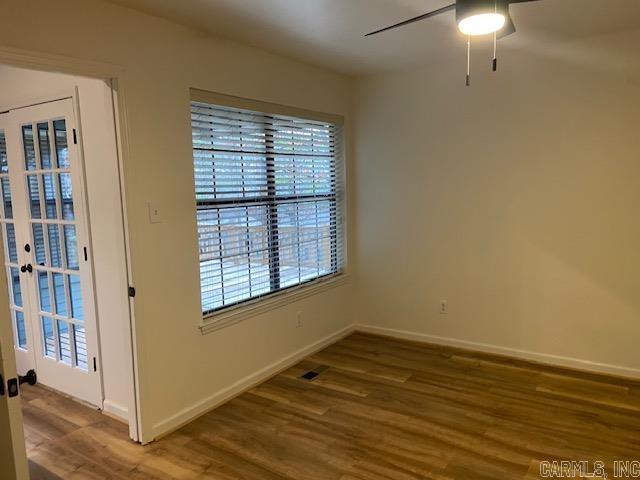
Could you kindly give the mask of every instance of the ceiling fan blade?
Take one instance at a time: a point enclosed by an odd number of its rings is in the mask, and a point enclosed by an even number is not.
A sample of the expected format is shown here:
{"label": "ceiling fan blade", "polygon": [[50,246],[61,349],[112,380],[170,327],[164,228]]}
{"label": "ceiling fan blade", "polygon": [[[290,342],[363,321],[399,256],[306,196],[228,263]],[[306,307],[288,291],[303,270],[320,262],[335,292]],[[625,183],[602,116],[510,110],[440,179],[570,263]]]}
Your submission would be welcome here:
{"label": "ceiling fan blade", "polygon": [[522,3],[536,1],[540,1],[538,0],[508,0],[509,5],[510,4],[517,3]]}
{"label": "ceiling fan blade", "polygon": [[370,36],[386,31],[400,27],[432,17],[451,10],[455,10],[456,6],[454,3],[450,5],[446,6],[428,13],[415,17],[393,25],[389,26],[367,34],[364,36],[366,37]]}
{"label": "ceiling fan blade", "polygon": [[514,23],[512,18],[510,14],[508,12],[505,25],[498,33],[497,37],[501,39],[516,32],[515,24]]}

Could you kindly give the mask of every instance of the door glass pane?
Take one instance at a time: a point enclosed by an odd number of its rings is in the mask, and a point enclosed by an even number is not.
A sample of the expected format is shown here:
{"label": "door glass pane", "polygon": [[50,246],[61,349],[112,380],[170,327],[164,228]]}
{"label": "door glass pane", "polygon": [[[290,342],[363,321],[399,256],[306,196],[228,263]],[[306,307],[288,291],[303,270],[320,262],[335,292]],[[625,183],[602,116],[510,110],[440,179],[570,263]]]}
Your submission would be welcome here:
{"label": "door glass pane", "polygon": [[72,311],[72,317],[78,320],[84,320],[84,315],[82,297],[80,275],[69,275],[68,279],[70,287],[70,295]]}
{"label": "door glass pane", "polygon": [[52,173],[42,176],[42,182],[44,185],[44,199],[45,211],[47,215],[47,218],[58,218],[58,210],[56,206],[56,190],[54,176]]}
{"label": "door glass pane", "polygon": [[44,355],[52,358],[56,358],[54,326],[52,319],[47,317],[41,317],[42,328],[42,332],[44,349]]}
{"label": "door glass pane", "polygon": [[67,173],[61,173],[59,176],[59,187],[61,194],[62,216],[63,220],[74,220],[73,192],[72,188],[71,179],[71,175]]}
{"label": "door glass pane", "polygon": [[20,273],[18,268],[10,267],[11,277],[11,282],[13,297],[13,302],[15,306],[21,307],[23,306],[22,301],[22,297],[20,283],[20,276],[19,278]]}
{"label": "door glass pane", "polygon": [[17,342],[18,346],[22,348],[26,348],[27,344],[26,328],[24,316],[23,312],[19,311],[15,311],[16,326],[17,338]]}
{"label": "door glass pane", "polygon": [[88,358],[87,354],[86,343],[85,329],[83,326],[73,325],[76,355],[76,361],[77,367],[84,370],[88,370]]}
{"label": "door glass pane", "polygon": [[49,285],[49,276],[47,272],[42,271],[38,271],[38,294],[40,303],[40,307],[41,311],[46,312],[53,313],[51,306],[51,301]]}
{"label": "door glass pane", "polygon": [[3,130],[0,130],[0,173],[8,173],[8,159],[7,155],[5,135]]}
{"label": "door glass pane", "polygon": [[53,273],[53,283],[55,303],[56,309],[56,313],[61,316],[67,316],[67,311],[66,292],[64,282],[64,278],[63,274],[57,273]]}
{"label": "door glass pane", "polygon": [[5,223],[5,237],[7,245],[8,255],[10,263],[18,263],[17,252],[14,223]]}
{"label": "door glass pane", "polygon": [[1,180],[2,188],[3,210],[5,218],[9,219],[13,218],[12,203],[11,197],[10,182],[8,177],[3,177]]}
{"label": "door glass pane", "polygon": [[74,225],[65,225],[64,230],[66,257],[67,262],[66,267],[68,269],[75,270],[79,269],[76,234],[76,230]]}
{"label": "door glass pane", "polygon": [[51,153],[49,137],[49,128],[48,123],[39,123],[37,126],[40,152],[41,166],[42,169],[52,169],[51,158]]}
{"label": "door glass pane", "polygon": [[68,148],[67,139],[66,125],[64,119],[60,120],[57,120],[53,122],[54,129],[55,133],[55,139],[58,168],[69,168]]}
{"label": "door glass pane", "polygon": [[32,226],[33,236],[33,240],[35,248],[35,255],[37,264],[43,266],[46,264],[45,243],[43,229],[43,225],[34,223]]}
{"label": "door glass pane", "polygon": [[24,125],[22,128],[23,141],[25,161],[25,168],[28,170],[33,170],[37,169],[35,149],[33,134],[33,129],[31,125]]}
{"label": "door glass pane", "polygon": [[28,188],[30,208],[31,218],[36,219],[41,218],[40,201],[38,175],[28,175]]}
{"label": "door glass pane", "polygon": [[69,365],[71,365],[71,346],[70,331],[69,324],[66,322],[58,320],[57,322],[58,328],[58,344],[60,356],[60,361]]}
{"label": "door glass pane", "polygon": [[62,268],[61,254],[60,249],[60,242],[58,225],[49,224],[47,226],[49,245],[49,257],[51,262],[51,266],[57,268]]}
{"label": "door glass pane", "polygon": [[45,210],[47,219],[55,219],[58,217],[57,212],[56,199],[57,201],[55,182],[54,178],[54,174],[46,174],[42,176],[44,188]]}

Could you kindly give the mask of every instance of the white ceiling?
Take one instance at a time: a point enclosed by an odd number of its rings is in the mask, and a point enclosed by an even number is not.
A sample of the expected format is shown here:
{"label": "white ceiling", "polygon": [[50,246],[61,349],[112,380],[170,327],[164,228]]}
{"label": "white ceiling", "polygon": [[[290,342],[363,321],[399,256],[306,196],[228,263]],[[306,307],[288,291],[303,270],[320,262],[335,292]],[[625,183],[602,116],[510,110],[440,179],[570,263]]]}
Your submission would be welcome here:
{"label": "white ceiling", "polygon": [[[464,49],[464,40],[455,28],[454,13],[450,12],[403,28],[365,39],[363,35],[370,31],[449,4],[452,0],[110,0],[115,3],[140,10],[247,44],[313,64],[350,74],[378,72],[423,65],[436,61],[452,49]],[[511,12],[519,32],[502,41],[504,47],[534,48],[556,42],[567,41],[640,28],[640,0],[540,0],[534,2],[511,5]]]}

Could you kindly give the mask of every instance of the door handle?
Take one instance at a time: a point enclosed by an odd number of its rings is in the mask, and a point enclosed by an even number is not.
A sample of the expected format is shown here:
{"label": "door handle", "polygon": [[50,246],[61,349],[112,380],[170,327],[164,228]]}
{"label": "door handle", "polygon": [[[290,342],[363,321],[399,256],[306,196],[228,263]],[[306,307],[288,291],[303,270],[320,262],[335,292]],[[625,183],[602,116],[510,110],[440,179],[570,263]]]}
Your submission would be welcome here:
{"label": "door handle", "polygon": [[26,273],[27,271],[32,274],[33,268],[31,264],[27,264],[20,267],[20,271],[23,273]]}
{"label": "door handle", "polygon": [[37,382],[37,375],[35,371],[36,370],[31,369],[25,374],[27,375],[21,376],[19,374],[19,384],[21,385],[25,383],[29,385],[34,386]]}

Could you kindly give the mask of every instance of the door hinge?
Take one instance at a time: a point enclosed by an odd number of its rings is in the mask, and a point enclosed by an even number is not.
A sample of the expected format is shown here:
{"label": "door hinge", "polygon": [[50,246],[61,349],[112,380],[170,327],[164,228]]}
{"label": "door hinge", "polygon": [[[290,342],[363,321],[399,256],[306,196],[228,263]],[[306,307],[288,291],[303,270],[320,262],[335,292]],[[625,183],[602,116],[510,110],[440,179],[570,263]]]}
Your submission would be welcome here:
{"label": "door hinge", "polygon": [[133,286],[129,286],[128,289],[128,296],[132,298],[134,298],[136,295],[136,291],[134,287]]}
{"label": "door hinge", "polygon": [[83,247],[84,254],[84,258],[85,262],[89,260],[88,259],[87,247]]}
{"label": "door hinge", "polygon": [[97,364],[96,357],[93,357],[93,371],[96,372],[97,372]]}
{"label": "door hinge", "polygon": [[77,134],[76,129],[73,129],[73,143],[76,144],[77,144]]}

